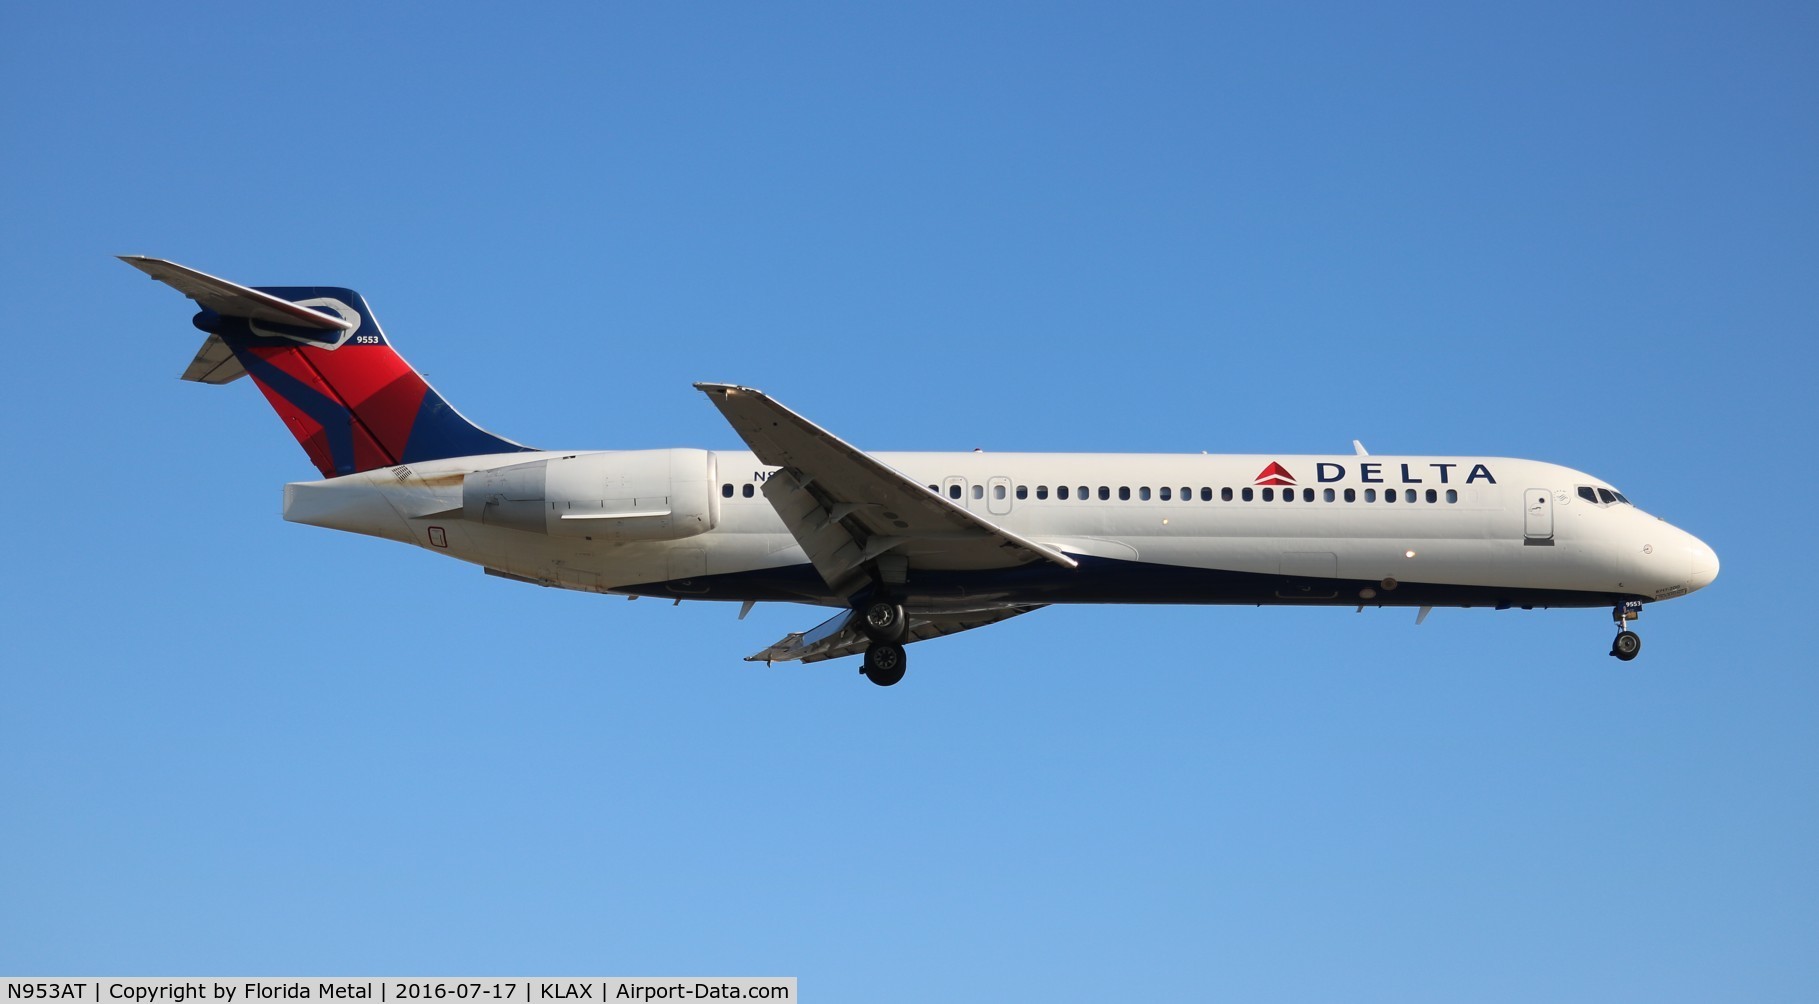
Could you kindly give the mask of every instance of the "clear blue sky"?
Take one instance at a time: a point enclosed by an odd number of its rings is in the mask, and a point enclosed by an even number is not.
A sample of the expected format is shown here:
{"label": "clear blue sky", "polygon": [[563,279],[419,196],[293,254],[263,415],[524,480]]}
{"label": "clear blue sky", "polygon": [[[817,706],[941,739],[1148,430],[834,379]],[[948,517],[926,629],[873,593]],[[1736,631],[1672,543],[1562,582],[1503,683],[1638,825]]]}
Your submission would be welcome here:
{"label": "clear blue sky", "polygon": [[[0,749],[0,973],[796,974],[813,1000],[1168,999],[1414,1001],[1812,1000],[1819,986],[1819,689],[1810,624],[1819,155],[1819,24],[1811,4],[1233,5],[13,4],[0,19],[1,190],[10,354],[0,385],[8,490]],[[109,257],[154,254],[251,284],[347,284],[365,293],[396,343],[462,410],[501,433],[547,447],[738,446],[692,380],[758,385],[865,448],[1295,452],[1453,453],[1535,457],[1593,471],[1719,550],[1725,570],[1711,590],[1647,610],[1639,662],[1609,660],[1606,612],[1381,611],[1107,607],[1047,610],[995,629],[916,646],[909,680],[880,692],[844,663],[764,670],[739,661],[820,612],[617,600],[517,586],[418,550],[280,521],[280,484],[316,475],[253,388],[179,383],[197,341],[187,302]]]}

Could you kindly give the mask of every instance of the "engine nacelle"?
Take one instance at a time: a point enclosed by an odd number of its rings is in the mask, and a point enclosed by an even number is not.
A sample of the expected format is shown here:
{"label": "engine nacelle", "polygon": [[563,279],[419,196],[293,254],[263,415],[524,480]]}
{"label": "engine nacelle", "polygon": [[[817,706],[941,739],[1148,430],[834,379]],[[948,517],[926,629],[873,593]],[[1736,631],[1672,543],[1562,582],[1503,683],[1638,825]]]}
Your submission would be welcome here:
{"label": "engine nacelle", "polygon": [[583,454],[524,463],[468,474],[463,483],[463,517],[472,522],[536,533],[614,541],[653,541],[683,539],[709,531],[717,525],[719,514],[717,459],[713,453],[695,448]]}

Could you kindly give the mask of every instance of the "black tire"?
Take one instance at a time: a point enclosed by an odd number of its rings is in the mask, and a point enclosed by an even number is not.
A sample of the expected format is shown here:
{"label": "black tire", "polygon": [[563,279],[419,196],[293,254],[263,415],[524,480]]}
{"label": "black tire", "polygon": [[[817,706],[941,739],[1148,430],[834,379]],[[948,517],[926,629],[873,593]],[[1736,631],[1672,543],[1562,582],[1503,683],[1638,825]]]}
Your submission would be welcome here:
{"label": "black tire", "polygon": [[889,600],[872,600],[859,609],[859,625],[862,632],[873,642],[901,643],[905,637],[908,619],[902,606]]}
{"label": "black tire", "polygon": [[869,647],[864,656],[863,672],[873,684],[883,687],[889,687],[901,681],[906,673],[906,654],[902,645],[889,642],[880,642]]}
{"label": "black tire", "polygon": [[1619,633],[1613,643],[1611,653],[1622,661],[1629,661],[1635,659],[1640,653],[1642,642],[1639,634],[1626,630]]}

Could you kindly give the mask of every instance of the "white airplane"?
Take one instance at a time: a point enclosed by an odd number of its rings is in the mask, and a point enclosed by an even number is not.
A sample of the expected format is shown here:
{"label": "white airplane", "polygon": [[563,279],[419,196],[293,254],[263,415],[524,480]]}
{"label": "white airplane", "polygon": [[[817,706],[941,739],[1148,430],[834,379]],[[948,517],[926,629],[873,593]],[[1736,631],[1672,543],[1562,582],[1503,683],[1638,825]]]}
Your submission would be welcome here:
{"label": "white airplane", "polygon": [[405,542],[482,566],[487,573],[522,582],[600,593],[743,602],[792,601],[837,609],[831,618],[747,658],[768,663],[862,656],[862,673],[881,687],[904,676],[906,644],[1000,622],[1054,603],[1129,603],[1417,606],[1417,624],[1434,607],[1611,607],[1618,630],[1610,655],[1633,660],[1642,642],[1628,626],[1647,602],[1683,596],[1714,581],[1720,562],[1706,543],[1637,508],[1605,481],[1556,464],[1498,457],[1371,456],[1356,441],[1354,454],[1330,456],[863,452],[754,389],[729,384],[697,383],[750,450],[540,451],[485,432],[457,413],[393,350],[360,294],[340,287],[244,287],[159,259],[126,255],[123,260],[199,303],[193,323],[208,336],[182,378],[216,385],[250,375],[325,477],[285,486],[284,519]]}

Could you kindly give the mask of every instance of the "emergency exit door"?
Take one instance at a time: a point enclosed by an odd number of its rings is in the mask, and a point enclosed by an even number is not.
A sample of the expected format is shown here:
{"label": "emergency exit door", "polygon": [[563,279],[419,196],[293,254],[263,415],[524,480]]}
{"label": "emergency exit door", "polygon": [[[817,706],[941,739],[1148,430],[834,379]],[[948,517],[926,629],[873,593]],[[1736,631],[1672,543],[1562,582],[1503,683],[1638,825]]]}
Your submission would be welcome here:
{"label": "emergency exit door", "polygon": [[943,494],[952,501],[961,506],[970,508],[970,500],[968,496],[969,483],[967,479],[959,476],[947,476],[943,482]]}

